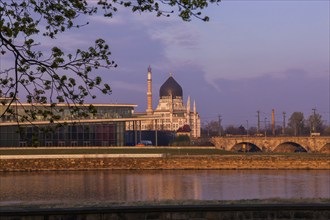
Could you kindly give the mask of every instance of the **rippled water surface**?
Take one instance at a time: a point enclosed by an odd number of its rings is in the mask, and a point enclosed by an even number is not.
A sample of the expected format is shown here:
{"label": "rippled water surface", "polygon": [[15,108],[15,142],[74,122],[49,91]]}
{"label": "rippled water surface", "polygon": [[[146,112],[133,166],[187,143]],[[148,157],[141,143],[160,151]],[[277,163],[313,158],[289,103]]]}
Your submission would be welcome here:
{"label": "rippled water surface", "polygon": [[147,171],[96,171],[22,172],[0,173],[0,204],[23,203],[37,202],[41,203],[62,202],[113,202],[130,201],[193,200],[229,200],[252,199],[283,198],[330,198],[330,171],[326,170],[249,170],[193,170]]}

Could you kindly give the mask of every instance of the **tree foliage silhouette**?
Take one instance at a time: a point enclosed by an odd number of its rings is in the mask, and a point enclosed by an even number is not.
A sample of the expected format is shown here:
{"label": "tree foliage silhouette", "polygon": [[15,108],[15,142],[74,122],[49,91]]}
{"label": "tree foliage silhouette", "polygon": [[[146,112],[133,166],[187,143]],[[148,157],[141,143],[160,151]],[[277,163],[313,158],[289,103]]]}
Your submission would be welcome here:
{"label": "tree foliage silhouette", "polygon": [[293,112],[290,117],[288,123],[288,127],[292,129],[294,133],[295,136],[303,134],[304,126],[305,128],[305,123],[304,114],[301,112]]}
{"label": "tree foliage silhouette", "polygon": [[[17,123],[28,121],[32,122],[40,116],[44,119],[53,122],[61,120],[60,111],[64,111],[59,104],[70,104],[65,107],[70,109],[70,114],[80,118],[95,114],[96,110],[92,105],[82,108],[87,96],[96,99],[95,90],[99,90],[104,94],[111,94],[111,87],[102,81],[101,77],[93,74],[100,68],[111,68],[116,67],[116,63],[110,58],[111,54],[109,45],[102,39],[96,39],[94,43],[86,49],[78,48],[70,52],[58,46],[51,46],[43,44],[41,39],[55,39],[69,30],[76,28],[81,28],[89,23],[79,23],[79,16],[92,16],[97,13],[101,13],[110,19],[117,13],[120,7],[129,7],[134,12],[142,13],[149,12],[153,13],[157,16],[168,16],[175,13],[185,21],[190,21],[193,17],[206,21],[210,20],[207,16],[203,16],[201,11],[211,4],[220,2],[220,0],[102,0],[95,1],[81,0],[0,0],[0,51],[1,57],[9,57],[12,63],[9,68],[0,68],[0,96],[3,107],[0,113],[1,117],[10,114]],[[30,106],[24,110],[23,114],[19,115],[15,108],[21,103],[18,92],[27,94],[26,99]]]}

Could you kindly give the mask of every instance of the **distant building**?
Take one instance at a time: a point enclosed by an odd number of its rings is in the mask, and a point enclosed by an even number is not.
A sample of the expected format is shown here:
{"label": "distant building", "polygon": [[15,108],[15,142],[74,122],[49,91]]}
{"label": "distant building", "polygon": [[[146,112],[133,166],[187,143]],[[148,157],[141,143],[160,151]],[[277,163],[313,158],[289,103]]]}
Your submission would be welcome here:
{"label": "distant building", "polygon": [[[59,112],[59,109],[64,109],[64,111],[59,113],[62,118],[58,121],[52,123],[41,115],[37,115],[36,121],[28,122],[20,122],[18,127],[19,118],[6,113],[0,120],[0,147],[51,146],[121,146],[125,145],[125,123],[130,120],[134,120],[132,116],[137,105],[129,104],[92,104],[97,110],[97,114],[86,118],[78,118],[71,114],[69,108],[69,104],[58,104],[53,108],[54,112]],[[32,105],[28,103],[17,104],[14,108],[21,117],[25,114],[25,110],[31,109]],[[0,105],[0,114],[4,112],[8,105]],[[50,108],[50,105],[33,104],[40,108]],[[43,128],[55,128],[49,132],[44,132]],[[84,104],[80,108],[86,108],[90,104]],[[55,126],[62,123],[60,128]]]}
{"label": "distant building", "polygon": [[[147,94],[148,106],[146,112],[138,113],[134,113],[135,104],[92,104],[96,108],[97,113],[83,118],[71,113],[69,104],[57,104],[52,109],[50,104],[25,103],[13,104],[13,110],[17,113],[13,115],[7,112],[0,118],[0,147],[51,146],[114,146],[135,145],[143,140],[148,141],[152,141],[153,145],[167,145],[181,126],[190,127],[190,138],[196,138],[200,137],[200,117],[196,109],[196,102],[193,103],[193,110],[191,111],[190,97],[188,97],[186,107],[183,102],[183,92],[181,87],[171,75],[160,88],[159,93],[159,102],[155,110],[152,106],[152,78],[150,66],[148,70],[147,89]],[[51,122],[41,114],[36,114],[36,120],[19,122],[22,116],[26,115],[26,111],[32,110],[33,106],[42,110],[46,109],[50,109],[61,117],[58,121]],[[6,104],[0,104],[0,114],[4,113],[9,105]],[[78,108],[88,108],[90,104],[83,104]],[[44,128],[54,128],[46,133]],[[0,101],[9,101],[4,98],[0,97]],[[56,126],[60,124],[64,126]]]}
{"label": "distant building", "polygon": [[[193,110],[191,111],[190,97],[188,96],[186,107],[183,102],[183,92],[182,88],[173,77],[171,74],[159,89],[159,101],[156,109],[152,109],[152,74],[150,66],[148,69],[147,82],[147,108],[146,112],[142,113],[136,113],[132,116],[143,119],[140,124],[137,125],[140,130],[156,130],[177,131],[181,127],[187,125],[191,128],[190,137],[197,138],[201,136],[200,117],[198,113],[197,113],[195,100],[193,103]],[[128,122],[127,127],[129,130],[133,128]]]}

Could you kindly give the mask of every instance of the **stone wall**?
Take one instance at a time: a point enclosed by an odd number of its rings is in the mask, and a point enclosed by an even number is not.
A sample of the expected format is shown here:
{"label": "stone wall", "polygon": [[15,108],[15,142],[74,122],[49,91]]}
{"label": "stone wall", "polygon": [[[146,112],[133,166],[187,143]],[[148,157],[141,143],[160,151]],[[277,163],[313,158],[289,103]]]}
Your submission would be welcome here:
{"label": "stone wall", "polygon": [[14,159],[0,159],[0,171],[27,171],[50,170],[81,170],[104,169],[330,169],[330,155],[326,156],[318,155],[306,155],[304,154],[300,156],[264,155],[233,155],[211,156],[173,156],[153,158],[123,157],[113,158],[100,155],[94,158],[92,157],[61,158],[46,158],[30,159],[26,158]]}
{"label": "stone wall", "polygon": [[329,153],[330,149],[329,145],[330,143],[330,137],[319,136],[317,137],[297,137],[293,136],[273,137],[264,137],[242,136],[233,136],[231,137],[211,137],[210,141],[216,148],[223,149],[230,151],[236,144],[243,143],[249,143],[254,145],[264,152],[273,152],[280,144],[289,143],[294,143],[299,145],[304,148],[308,152],[316,152]]}

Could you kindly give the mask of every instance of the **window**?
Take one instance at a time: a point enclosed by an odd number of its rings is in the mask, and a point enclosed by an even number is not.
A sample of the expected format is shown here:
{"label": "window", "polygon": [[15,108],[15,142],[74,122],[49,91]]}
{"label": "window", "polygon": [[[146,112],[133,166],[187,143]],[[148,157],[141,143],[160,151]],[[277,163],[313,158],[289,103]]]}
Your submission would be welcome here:
{"label": "window", "polygon": [[27,146],[27,142],[25,141],[20,141],[19,144],[20,147],[26,147]]}

